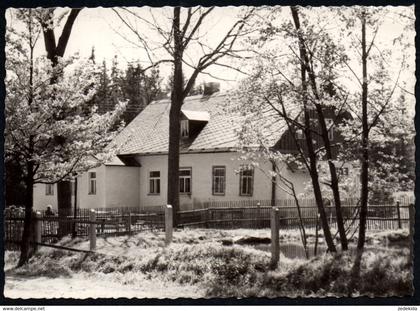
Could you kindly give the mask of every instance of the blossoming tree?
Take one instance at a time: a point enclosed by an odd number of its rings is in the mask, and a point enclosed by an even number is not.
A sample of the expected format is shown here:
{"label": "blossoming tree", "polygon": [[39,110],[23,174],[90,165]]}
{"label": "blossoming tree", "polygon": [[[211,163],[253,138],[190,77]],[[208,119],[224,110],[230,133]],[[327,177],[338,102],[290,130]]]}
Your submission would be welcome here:
{"label": "blossoming tree", "polygon": [[33,200],[33,186],[37,183],[56,183],[62,180],[67,180],[80,173],[109,159],[113,154],[114,148],[110,143],[115,133],[110,130],[124,109],[125,103],[118,104],[115,110],[101,115],[96,112],[97,107],[91,101],[96,91],[99,75],[98,69],[91,61],[81,59],[76,55],[67,59],[57,58],[57,63],[53,65],[46,56],[34,57],[34,50],[42,28],[36,19],[37,11],[30,9],[21,9],[13,12],[17,21],[22,25],[21,29],[8,27],[6,34],[6,87],[5,110],[6,119],[5,134],[5,157],[17,160],[23,171],[23,178],[26,187],[25,200],[25,217],[19,265],[25,264],[30,256],[29,241]]}

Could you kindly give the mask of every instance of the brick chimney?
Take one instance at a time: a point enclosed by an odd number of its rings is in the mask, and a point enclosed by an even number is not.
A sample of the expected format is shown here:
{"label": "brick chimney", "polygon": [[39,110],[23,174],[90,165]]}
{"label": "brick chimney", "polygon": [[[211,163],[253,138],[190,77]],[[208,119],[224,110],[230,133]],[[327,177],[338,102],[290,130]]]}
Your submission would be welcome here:
{"label": "brick chimney", "polygon": [[203,95],[206,96],[210,96],[215,93],[220,91],[220,83],[216,82],[206,82],[208,83],[204,83],[204,88]]}

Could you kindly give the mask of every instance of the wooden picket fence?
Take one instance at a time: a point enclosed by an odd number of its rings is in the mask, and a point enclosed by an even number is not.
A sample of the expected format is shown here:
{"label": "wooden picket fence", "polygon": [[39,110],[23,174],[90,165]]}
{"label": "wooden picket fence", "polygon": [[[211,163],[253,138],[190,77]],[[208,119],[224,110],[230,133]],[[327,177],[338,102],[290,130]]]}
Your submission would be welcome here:
{"label": "wooden picket fence", "polygon": [[[132,212],[125,208],[123,209],[99,209],[93,211],[95,220],[92,221],[91,210],[78,210],[76,217],[72,216],[65,217],[61,216],[49,215],[44,211],[39,212],[37,217],[33,216],[33,223],[39,223],[41,239],[40,243],[53,244],[59,242],[60,238],[68,234],[78,237],[88,237],[90,233],[90,225],[94,223],[95,227],[96,235],[102,236],[111,235],[122,235],[148,231],[163,230],[165,223],[163,210],[155,212],[145,213],[142,211]],[[10,250],[18,250],[23,232],[24,214],[20,213],[16,214],[9,213],[5,213],[4,224],[4,241],[5,249]]]}
{"label": "wooden picket fence", "polygon": [[[247,228],[253,229],[266,228],[270,228],[270,216],[271,206],[266,206],[259,205],[251,207],[215,207],[197,210],[179,212],[179,224],[183,227],[201,227],[219,229],[224,229]],[[367,230],[391,230],[401,228],[408,228],[409,224],[409,213],[408,206],[392,205],[375,205],[368,208]],[[279,210],[279,215],[280,227],[285,230],[292,229],[298,229],[300,226],[300,220],[297,207],[291,207],[277,206]],[[313,206],[301,206],[300,211],[303,224],[306,228],[313,228],[320,222],[317,208]],[[343,206],[342,211],[346,227],[350,229],[355,230],[358,226],[358,208],[355,206]],[[336,228],[336,214],[335,209],[332,205],[331,207],[326,208],[327,218],[331,228]]]}
{"label": "wooden picket fence", "polygon": [[[250,201],[212,202],[205,208],[178,212],[178,227],[224,229],[247,228],[251,229],[270,228],[270,215],[272,208],[267,201],[255,201]],[[165,227],[165,209],[162,205],[148,209],[135,207],[105,208],[95,210],[95,230],[97,235],[122,235],[155,230],[163,231]],[[63,235],[70,234],[81,237],[87,237],[92,223],[90,210],[78,210],[76,216],[58,217],[41,212],[37,220],[41,223],[40,227],[41,233],[41,242],[53,244],[59,240]],[[368,209],[367,230],[390,230],[409,227],[410,220],[409,213],[409,205],[392,204],[394,205],[371,205]],[[23,227],[23,213],[5,213],[5,249],[17,249],[22,235]],[[297,229],[301,226],[297,207],[291,201],[285,206],[278,206],[279,225],[282,230]],[[313,205],[308,205],[314,202],[308,201],[300,207],[301,218],[305,228],[314,228],[320,224],[317,208]],[[343,215],[347,232],[351,235],[357,231],[359,219],[358,208],[354,205],[343,205]],[[335,208],[331,206],[326,208],[327,217],[331,228],[336,228],[336,221]],[[275,203],[286,203],[280,200]]]}

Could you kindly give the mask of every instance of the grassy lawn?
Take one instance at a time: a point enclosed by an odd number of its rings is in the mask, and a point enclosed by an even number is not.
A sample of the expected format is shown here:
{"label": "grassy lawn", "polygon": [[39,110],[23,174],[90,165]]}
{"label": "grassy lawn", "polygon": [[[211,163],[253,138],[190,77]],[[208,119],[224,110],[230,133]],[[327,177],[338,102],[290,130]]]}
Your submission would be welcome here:
{"label": "grassy lawn", "polygon": [[[288,258],[281,254],[279,266],[274,270],[269,270],[270,253],[256,248],[252,246],[234,243],[241,238],[248,236],[264,238],[270,236],[269,230],[234,230],[187,229],[174,232],[173,242],[169,247],[164,247],[164,234],[160,232],[145,232],[130,236],[97,238],[97,252],[93,254],[78,253],[42,247],[27,265],[18,269],[14,268],[18,258],[18,252],[6,252],[5,257],[6,280],[4,293],[6,297],[42,298],[63,297],[85,298],[90,297],[148,297],[165,298],[188,297],[194,298],[205,297],[255,297],[340,296],[404,296],[412,294],[412,274],[408,259],[408,234],[406,230],[373,233],[369,233],[367,241],[368,246],[362,258],[360,275],[349,288],[354,257],[353,251],[335,255],[323,253],[316,257],[309,259]],[[280,233],[282,243],[300,243],[299,234],[296,230]],[[80,239],[73,240],[63,239],[60,244],[80,249],[88,249],[88,241]],[[226,241],[233,241],[233,245],[227,245]]]}

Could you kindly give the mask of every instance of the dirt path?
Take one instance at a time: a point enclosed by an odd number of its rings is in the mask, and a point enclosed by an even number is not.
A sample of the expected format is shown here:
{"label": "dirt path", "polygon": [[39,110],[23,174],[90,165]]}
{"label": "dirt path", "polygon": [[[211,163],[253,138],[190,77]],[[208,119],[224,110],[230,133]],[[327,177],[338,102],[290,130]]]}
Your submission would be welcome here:
{"label": "dirt path", "polygon": [[197,287],[189,286],[184,286],[174,283],[164,283],[154,280],[144,280],[138,284],[122,284],[105,278],[101,280],[93,280],[82,274],[76,274],[69,278],[26,277],[16,276],[6,276],[4,292],[5,297],[12,298],[74,298],[78,299],[93,298],[117,298],[121,297],[128,298],[177,298],[182,297],[197,298],[205,296],[203,291]]}

